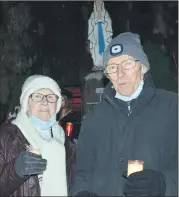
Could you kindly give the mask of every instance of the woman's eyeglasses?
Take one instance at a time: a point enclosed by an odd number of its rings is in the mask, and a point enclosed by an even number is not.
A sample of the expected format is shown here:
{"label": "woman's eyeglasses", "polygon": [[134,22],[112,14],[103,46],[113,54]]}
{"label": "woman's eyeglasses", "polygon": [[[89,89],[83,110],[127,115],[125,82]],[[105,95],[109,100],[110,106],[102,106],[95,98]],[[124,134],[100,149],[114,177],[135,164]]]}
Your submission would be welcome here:
{"label": "woman's eyeglasses", "polygon": [[44,98],[45,97],[49,103],[56,103],[57,102],[59,97],[57,95],[53,94],[44,95],[39,93],[32,93],[30,96],[32,100],[32,101],[37,102],[41,102]]}

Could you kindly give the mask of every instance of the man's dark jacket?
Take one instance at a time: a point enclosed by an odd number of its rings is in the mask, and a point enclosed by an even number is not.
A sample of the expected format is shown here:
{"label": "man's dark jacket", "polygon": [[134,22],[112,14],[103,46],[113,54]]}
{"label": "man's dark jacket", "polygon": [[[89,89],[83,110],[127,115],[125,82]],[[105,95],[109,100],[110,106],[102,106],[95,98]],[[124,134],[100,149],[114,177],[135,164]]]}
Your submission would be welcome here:
{"label": "man's dark jacket", "polygon": [[110,82],[107,86],[104,93],[104,100],[93,109],[87,116],[83,123],[78,142],[76,160],[76,166],[75,173],[72,184],[71,193],[74,197],[79,191],[87,190],[101,196],[123,196],[123,187],[126,180],[123,176],[123,174],[127,169],[128,160],[144,160],[144,169],[151,169],[162,172],[166,179],[167,189],[166,196],[177,196],[177,186],[178,137],[178,128],[177,124],[178,120],[178,97],[176,93],[158,89],[154,87],[150,80],[145,77],[145,84],[143,90],[138,98],[131,101],[130,105],[132,110],[131,114],[129,113],[127,103],[116,98],[115,97],[115,91]]}

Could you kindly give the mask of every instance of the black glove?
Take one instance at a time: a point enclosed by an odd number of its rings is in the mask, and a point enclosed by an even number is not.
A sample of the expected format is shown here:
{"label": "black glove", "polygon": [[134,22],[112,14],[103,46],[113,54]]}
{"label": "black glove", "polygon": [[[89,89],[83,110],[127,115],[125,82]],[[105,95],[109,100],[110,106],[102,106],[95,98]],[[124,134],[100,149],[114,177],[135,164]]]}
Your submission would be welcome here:
{"label": "black glove", "polygon": [[128,177],[126,182],[124,186],[124,194],[127,196],[165,196],[166,188],[166,183],[164,175],[161,172],[152,170],[142,170],[144,171],[137,172],[132,174]]}
{"label": "black glove", "polygon": [[92,196],[96,197],[95,196],[97,197],[97,195],[93,193],[86,190],[84,191],[79,192],[76,196],[79,197],[77,196],[82,197],[94,197]]}
{"label": "black glove", "polygon": [[24,178],[24,176],[26,176],[40,174],[46,169],[47,162],[48,161],[44,159],[43,160],[41,155],[39,155],[29,152],[25,151],[27,152],[23,152],[16,158],[15,167],[16,172],[20,177]]}

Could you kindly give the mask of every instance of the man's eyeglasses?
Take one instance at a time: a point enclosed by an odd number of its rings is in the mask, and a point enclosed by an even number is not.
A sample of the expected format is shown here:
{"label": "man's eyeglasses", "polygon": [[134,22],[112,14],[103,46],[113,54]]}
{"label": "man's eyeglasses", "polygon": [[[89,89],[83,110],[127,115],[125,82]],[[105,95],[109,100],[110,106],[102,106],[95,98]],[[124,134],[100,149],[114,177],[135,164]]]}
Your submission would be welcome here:
{"label": "man's eyeglasses", "polygon": [[121,62],[123,63],[117,64],[113,63],[106,66],[105,70],[104,68],[105,73],[109,74],[116,73],[118,70],[118,68],[120,65],[123,70],[128,70],[132,69],[136,66],[136,62],[140,60],[129,59],[131,60],[128,60]]}
{"label": "man's eyeglasses", "polygon": [[58,101],[59,97],[57,95],[53,94],[44,95],[39,93],[32,93],[30,96],[32,100],[32,101],[37,102],[41,102],[44,98],[45,97],[49,103],[56,103]]}

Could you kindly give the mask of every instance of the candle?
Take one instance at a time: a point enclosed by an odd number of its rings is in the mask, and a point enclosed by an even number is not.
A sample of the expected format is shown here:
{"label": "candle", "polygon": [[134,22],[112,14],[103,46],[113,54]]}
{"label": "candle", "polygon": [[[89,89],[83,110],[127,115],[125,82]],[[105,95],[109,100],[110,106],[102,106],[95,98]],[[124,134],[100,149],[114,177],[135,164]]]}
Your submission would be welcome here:
{"label": "candle", "polygon": [[42,154],[40,153],[40,149],[34,148],[30,146],[26,146],[27,150],[28,151],[38,155]]}
{"label": "candle", "polygon": [[128,163],[128,167],[127,176],[128,176],[133,173],[135,172],[142,171],[144,167],[144,161],[138,160],[129,160]]}
{"label": "candle", "polygon": [[73,127],[73,124],[71,122],[67,122],[69,123],[66,123],[66,134],[67,136],[71,136]]}

